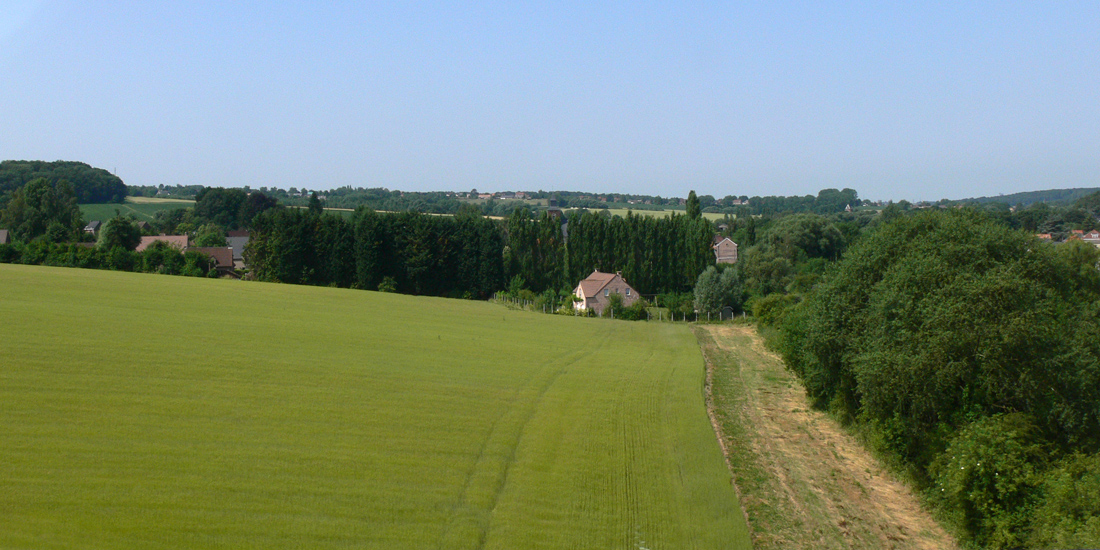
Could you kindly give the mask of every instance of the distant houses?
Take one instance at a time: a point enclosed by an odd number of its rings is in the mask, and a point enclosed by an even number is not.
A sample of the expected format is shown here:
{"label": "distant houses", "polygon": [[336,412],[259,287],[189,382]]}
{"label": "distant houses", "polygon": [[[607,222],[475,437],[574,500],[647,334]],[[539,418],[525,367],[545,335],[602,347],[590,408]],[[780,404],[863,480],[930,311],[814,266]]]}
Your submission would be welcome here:
{"label": "distant houses", "polygon": [[181,251],[185,251],[189,245],[189,235],[158,235],[156,236],[142,236],[139,244],[136,249],[137,252],[142,252],[156,242],[163,242]]}
{"label": "distant houses", "polygon": [[243,269],[245,266],[243,256],[243,252],[249,240],[249,232],[246,230],[234,230],[227,233],[227,242],[230,249],[232,249],[233,262],[235,269]]}
{"label": "distant houses", "polygon": [[97,235],[101,227],[101,222],[97,220],[93,220],[86,225],[83,230],[86,233],[93,235]]}
{"label": "distant houses", "polygon": [[614,273],[606,273],[594,271],[586,279],[582,280],[574,290],[574,295],[579,299],[574,302],[574,308],[581,311],[592,310],[598,315],[602,315],[604,310],[611,302],[611,295],[621,296],[623,307],[628,307],[635,303],[639,297],[638,293],[622,277],[620,272]]}
{"label": "distant houses", "polygon": [[219,276],[235,276],[234,271],[234,261],[233,252],[230,247],[190,247],[186,251],[195,251],[206,255],[215,261],[215,270]]}
{"label": "distant houses", "polygon": [[1080,238],[1084,242],[1092,244],[1097,247],[1100,247],[1100,231],[1096,230],[1093,230],[1082,234]]}

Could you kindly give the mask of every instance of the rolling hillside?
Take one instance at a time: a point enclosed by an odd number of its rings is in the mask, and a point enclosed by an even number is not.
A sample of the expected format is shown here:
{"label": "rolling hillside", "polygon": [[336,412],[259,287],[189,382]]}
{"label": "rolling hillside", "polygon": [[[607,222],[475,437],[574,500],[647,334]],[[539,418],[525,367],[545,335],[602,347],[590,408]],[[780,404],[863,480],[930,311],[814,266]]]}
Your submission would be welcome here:
{"label": "rolling hillside", "polygon": [[0,265],[0,366],[0,547],[73,548],[749,548],[746,525],[702,400],[704,368],[695,339],[685,326],[536,315],[478,302],[413,297],[347,290],[70,269]]}

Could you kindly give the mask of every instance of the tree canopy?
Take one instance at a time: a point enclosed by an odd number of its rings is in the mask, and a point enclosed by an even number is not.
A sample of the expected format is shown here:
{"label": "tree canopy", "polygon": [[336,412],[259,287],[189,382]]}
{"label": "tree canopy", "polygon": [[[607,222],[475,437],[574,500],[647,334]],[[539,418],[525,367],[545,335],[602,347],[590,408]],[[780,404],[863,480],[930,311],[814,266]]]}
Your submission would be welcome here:
{"label": "tree canopy", "polygon": [[0,215],[0,224],[10,229],[14,239],[24,241],[30,241],[46,234],[49,228],[54,240],[75,239],[82,229],[83,223],[81,212],[77,204],[72,186],[66,181],[52,183],[45,178],[38,178],[13,191],[10,199]]}
{"label": "tree canopy", "polygon": [[[1048,465],[1030,462],[1035,444],[1054,457],[1075,452],[1098,453],[1100,442],[1100,250],[1079,241],[1053,245],[1004,226],[975,210],[950,210],[898,217],[865,236],[783,321],[783,355],[818,404],[865,426],[886,451],[913,470],[918,481],[944,495],[943,505],[963,531],[980,544],[1001,547],[1019,545],[1036,499],[1040,480],[1020,481],[1008,477],[1029,468],[1038,476]],[[991,484],[957,472],[964,455],[1005,474],[1006,479]]]}
{"label": "tree canopy", "polygon": [[127,195],[127,188],[120,178],[103,169],[93,167],[82,162],[64,161],[49,162],[39,161],[8,160],[0,162],[0,198],[36,179],[42,178],[52,183],[67,181],[72,186],[77,202],[82,204],[97,203],[122,202]]}

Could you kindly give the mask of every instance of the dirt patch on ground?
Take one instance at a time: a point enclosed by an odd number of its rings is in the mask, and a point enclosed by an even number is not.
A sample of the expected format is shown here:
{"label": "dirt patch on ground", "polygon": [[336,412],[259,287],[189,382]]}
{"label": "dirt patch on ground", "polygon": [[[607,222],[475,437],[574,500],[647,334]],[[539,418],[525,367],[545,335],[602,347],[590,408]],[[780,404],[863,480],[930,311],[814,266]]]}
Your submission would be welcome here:
{"label": "dirt patch on ground", "polygon": [[752,326],[704,325],[696,327],[707,363],[707,405],[738,488],[758,548],[897,548],[941,549],[957,547],[954,541],[925,511],[909,487],[895,479],[859,443],[822,412],[811,410],[801,383],[785,368],[781,360],[766,349]]}

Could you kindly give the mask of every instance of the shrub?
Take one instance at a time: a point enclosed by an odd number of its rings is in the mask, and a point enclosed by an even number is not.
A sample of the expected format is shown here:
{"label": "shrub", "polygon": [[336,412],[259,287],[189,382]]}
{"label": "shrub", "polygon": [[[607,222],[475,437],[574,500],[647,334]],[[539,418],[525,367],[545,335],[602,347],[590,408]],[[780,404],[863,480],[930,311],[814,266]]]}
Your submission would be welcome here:
{"label": "shrub", "polygon": [[782,323],[786,315],[793,306],[799,303],[801,299],[798,295],[794,295],[776,293],[754,300],[752,304],[752,314],[759,322],[771,326],[778,326]]}
{"label": "shrub", "polygon": [[983,418],[970,424],[952,438],[947,448],[928,468],[933,481],[932,500],[939,503],[949,522],[982,547],[1005,548],[1020,546],[1025,541],[1029,520],[1040,495],[1040,471],[1045,455],[1036,427],[1030,418],[1019,412]]}
{"label": "shrub", "polygon": [[1044,477],[1043,490],[1044,500],[1034,514],[1032,535],[1029,541],[1029,548],[1100,548],[1100,477],[1100,455],[1087,455],[1075,454],[1064,461],[1057,467],[1050,470]]}
{"label": "shrub", "polygon": [[397,292],[397,287],[396,282],[394,278],[390,276],[385,276],[379,284],[377,290],[380,292],[394,293]]}

